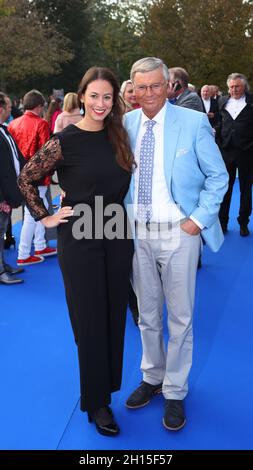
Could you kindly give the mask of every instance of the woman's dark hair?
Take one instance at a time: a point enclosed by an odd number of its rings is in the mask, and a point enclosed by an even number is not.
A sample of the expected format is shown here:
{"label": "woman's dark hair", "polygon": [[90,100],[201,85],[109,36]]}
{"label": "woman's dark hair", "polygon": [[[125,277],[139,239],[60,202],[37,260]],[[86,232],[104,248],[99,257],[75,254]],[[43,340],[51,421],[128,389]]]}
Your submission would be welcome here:
{"label": "woman's dark hair", "polygon": [[55,111],[60,110],[61,110],[61,106],[62,100],[59,98],[57,98],[53,100],[52,99],[48,107],[48,109],[45,116],[45,119],[50,123],[52,117]]}
{"label": "woman's dark hair", "polygon": [[80,83],[78,91],[78,95],[79,107],[85,111],[83,103],[81,103],[81,98],[90,83],[98,79],[106,81],[110,83],[113,89],[113,104],[111,112],[105,119],[105,125],[108,130],[108,135],[116,155],[117,160],[120,166],[128,171],[132,171],[133,167],[135,164],[129,141],[128,135],[122,123],[123,116],[124,104],[120,95],[120,89],[119,84],[115,76],[111,70],[107,68],[94,66],[87,70]]}

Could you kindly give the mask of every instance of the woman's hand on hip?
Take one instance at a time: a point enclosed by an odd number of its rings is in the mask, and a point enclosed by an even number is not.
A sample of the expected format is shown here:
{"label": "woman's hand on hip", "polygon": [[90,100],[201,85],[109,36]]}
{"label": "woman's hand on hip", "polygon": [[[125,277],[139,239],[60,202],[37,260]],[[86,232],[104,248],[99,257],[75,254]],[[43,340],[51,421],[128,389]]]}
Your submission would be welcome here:
{"label": "woman's hand on hip", "polygon": [[73,216],[74,212],[74,211],[71,206],[66,206],[61,208],[54,214],[43,218],[41,221],[46,228],[51,228],[56,227],[61,224],[66,222],[67,224],[68,220],[67,218]]}

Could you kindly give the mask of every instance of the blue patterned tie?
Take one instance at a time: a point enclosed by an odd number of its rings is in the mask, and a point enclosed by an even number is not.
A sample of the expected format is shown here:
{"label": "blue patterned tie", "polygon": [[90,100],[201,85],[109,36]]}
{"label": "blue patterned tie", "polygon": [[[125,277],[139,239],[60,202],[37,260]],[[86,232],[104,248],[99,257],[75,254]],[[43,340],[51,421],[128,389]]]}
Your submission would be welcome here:
{"label": "blue patterned tie", "polygon": [[153,167],[155,144],[155,138],[153,128],[157,121],[150,120],[144,123],[147,128],[146,131],[141,141],[140,153],[139,172],[138,204],[138,219],[142,222],[149,222],[152,216],[152,189]]}

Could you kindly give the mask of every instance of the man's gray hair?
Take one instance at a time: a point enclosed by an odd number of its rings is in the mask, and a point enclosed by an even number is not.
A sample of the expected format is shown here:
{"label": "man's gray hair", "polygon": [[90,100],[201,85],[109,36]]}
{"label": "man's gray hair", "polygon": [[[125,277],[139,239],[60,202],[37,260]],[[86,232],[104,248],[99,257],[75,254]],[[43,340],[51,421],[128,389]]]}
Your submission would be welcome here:
{"label": "man's gray hair", "polygon": [[165,80],[169,80],[169,73],[168,68],[161,59],[154,57],[147,57],[139,60],[134,63],[131,69],[130,77],[133,82],[134,78],[134,77],[137,72],[144,73],[152,71],[162,67],[163,73]]}
{"label": "man's gray hair", "polygon": [[244,75],[240,73],[231,73],[228,77],[226,82],[228,87],[229,87],[229,83],[231,80],[235,80],[239,79],[243,82],[245,87],[245,91],[248,92],[250,88],[248,81],[245,75]]}

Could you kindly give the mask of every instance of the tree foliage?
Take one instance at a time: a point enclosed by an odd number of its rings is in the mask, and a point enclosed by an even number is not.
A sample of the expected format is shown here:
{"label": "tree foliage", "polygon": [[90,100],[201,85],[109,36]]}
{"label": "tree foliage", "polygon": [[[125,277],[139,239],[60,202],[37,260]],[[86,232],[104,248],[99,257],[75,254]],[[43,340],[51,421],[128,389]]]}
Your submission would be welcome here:
{"label": "tree foliage", "polygon": [[14,10],[14,8],[9,6],[8,5],[6,1],[7,0],[0,0],[0,17],[5,16],[9,16]]}
{"label": "tree foliage", "polygon": [[154,55],[162,58],[170,66],[182,66],[188,70],[192,81],[198,86],[204,83],[216,83],[224,89],[227,75],[234,71],[242,72],[253,81],[253,0],[70,0],[0,0],[0,73],[1,87],[5,84],[18,90],[34,87],[50,92],[52,88],[64,88],[65,92],[75,90],[84,72],[92,65],[108,66],[115,71],[121,81],[128,78],[132,63],[142,57]]}
{"label": "tree foliage", "polygon": [[72,58],[72,53],[66,50],[67,40],[52,27],[41,22],[35,9],[31,8],[29,0],[11,0],[5,2],[6,6],[14,9],[9,16],[1,16],[0,21],[0,72],[1,88],[4,88],[13,86],[22,87],[20,82],[24,80],[28,77],[44,76],[61,71],[61,65]]}
{"label": "tree foliage", "polygon": [[47,86],[50,88],[54,87],[63,88],[67,91],[71,91],[76,90],[77,85],[82,77],[88,65],[89,42],[91,17],[90,16],[90,10],[91,0],[32,0],[32,3],[39,13],[41,21],[49,27],[55,28],[59,34],[67,38],[68,44],[67,51],[72,53],[72,60],[62,66],[62,72],[51,76],[47,81]]}
{"label": "tree foliage", "polygon": [[169,66],[180,66],[187,69],[193,82],[199,86],[204,83],[216,83],[224,88],[227,75],[235,71],[245,73],[249,79],[253,79],[253,45],[252,28],[253,10],[252,1],[232,0],[154,0],[149,12],[144,28],[142,40],[142,49],[149,55],[155,55],[162,58]]}
{"label": "tree foliage", "polygon": [[129,78],[129,74],[132,63],[140,57],[141,51],[139,46],[140,42],[140,25],[145,14],[147,2],[131,0],[110,1],[103,0],[99,1],[93,1],[92,6],[92,18],[90,42],[90,64],[95,64],[110,67],[118,76],[121,81]]}

